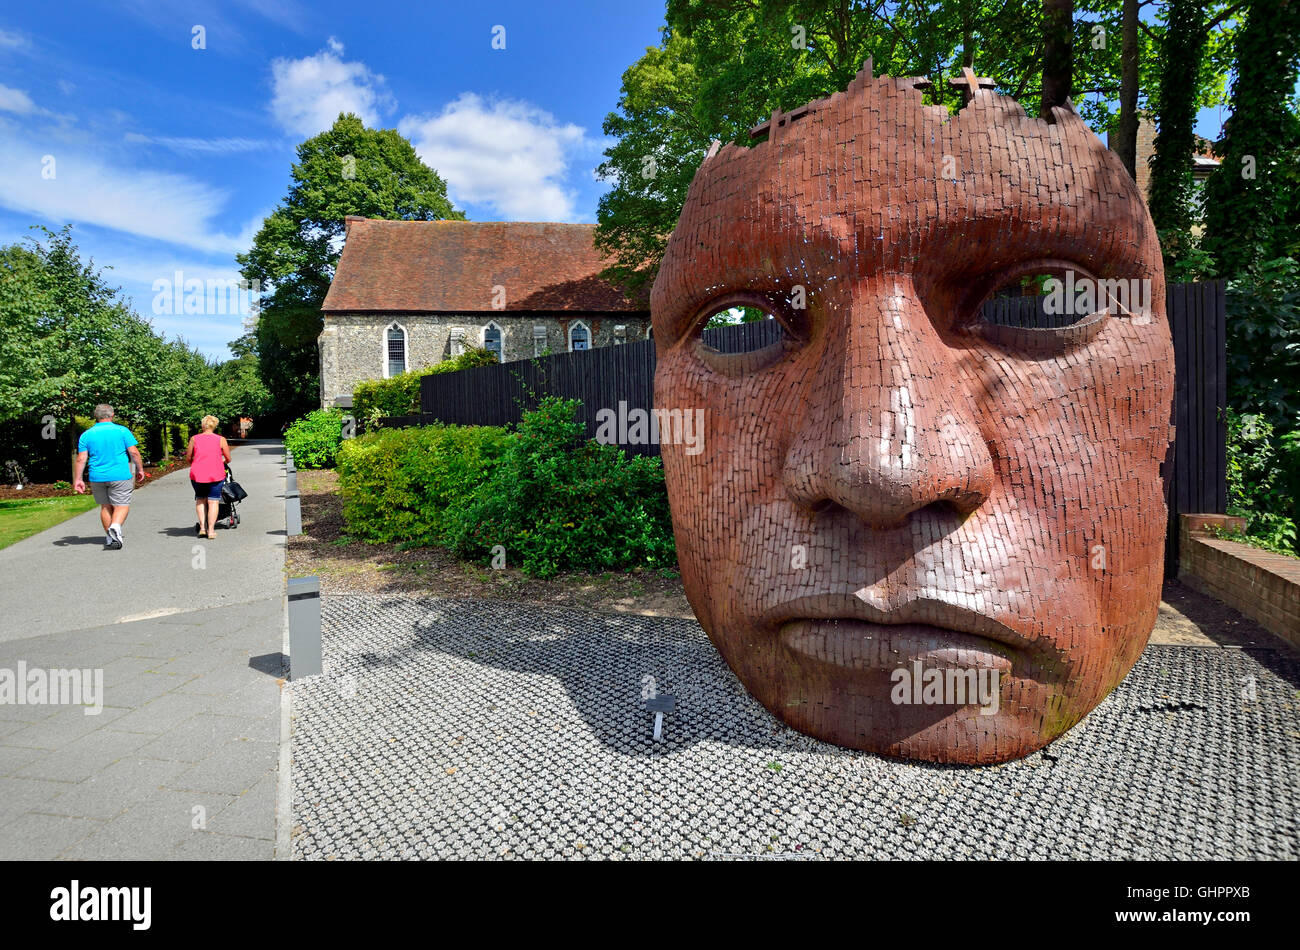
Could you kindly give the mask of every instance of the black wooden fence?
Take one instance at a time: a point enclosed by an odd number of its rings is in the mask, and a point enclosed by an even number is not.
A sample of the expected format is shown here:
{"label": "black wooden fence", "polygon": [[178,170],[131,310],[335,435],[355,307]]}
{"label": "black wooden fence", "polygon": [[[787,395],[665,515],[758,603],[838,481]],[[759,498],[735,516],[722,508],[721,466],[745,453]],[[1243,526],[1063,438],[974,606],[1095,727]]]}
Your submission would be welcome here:
{"label": "black wooden fence", "polygon": [[1225,513],[1227,505],[1226,472],[1226,417],[1227,399],[1225,282],[1216,282],[1169,285],[1166,305],[1175,351],[1175,397],[1173,411],[1175,437],[1163,468],[1169,521],[1166,539],[1166,576],[1176,576],[1179,550],[1178,515],[1185,513]]}
{"label": "black wooden fence", "polygon": [[[385,418],[380,425],[415,425],[438,421],[451,424],[503,426],[517,424],[523,412],[535,408],[541,398],[550,395],[582,400],[579,418],[584,422],[588,438],[595,438],[598,426],[595,416],[601,407],[649,410],[651,406],[656,358],[653,340],[552,355],[529,360],[473,368],[454,373],[426,375],[421,381],[421,415]],[[723,352],[741,352],[760,348],[779,340],[782,331],[776,321],[768,320],[707,330],[702,335],[707,344]],[[621,446],[629,454],[659,455],[658,444]]]}
{"label": "black wooden fence", "polygon": [[[652,340],[425,376],[421,381],[421,414],[381,419],[382,426],[406,426],[440,422],[465,425],[513,425],[544,396],[553,395],[582,400],[580,416],[590,439],[597,435],[599,408],[651,409],[656,356]],[[1167,290],[1167,310],[1175,347],[1176,389],[1173,419],[1177,435],[1164,466],[1166,498],[1170,509],[1165,573],[1176,573],[1178,536],[1177,517],[1180,513],[1223,513],[1226,509],[1226,435],[1225,298],[1223,282],[1170,285]],[[1046,327],[1061,325],[1062,318],[1043,312],[1044,297],[996,298],[984,306],[988,321],[1011,326]],[[750,351],[776,341],[782,331],[774,320],[705,330],[705,343],[724,352]],[[658,455],[658,444],[622,445],[628,453]]]}

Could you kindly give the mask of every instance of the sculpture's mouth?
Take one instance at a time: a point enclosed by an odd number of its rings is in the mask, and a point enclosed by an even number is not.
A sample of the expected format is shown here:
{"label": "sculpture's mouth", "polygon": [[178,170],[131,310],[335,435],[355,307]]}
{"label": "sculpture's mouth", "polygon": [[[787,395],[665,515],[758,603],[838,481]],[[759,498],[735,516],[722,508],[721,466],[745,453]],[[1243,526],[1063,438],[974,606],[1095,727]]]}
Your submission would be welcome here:
{"label": "sculpture's mouth", "polygon": [[849,593],[799,597],[765,611],[759,621],[778,630],[782,644],[796,653],[826,664],[858,669],[889,670],[918,659],[937,667],[1009,671],[1016,657],[1033,657],[1041,662],[1051,656],[1061,663],[1065,658],[1053,644],[1023,634],[988,615],[956,603],[933,598],[914,598],[885,609],[872,605]]}
{"label": "sculpture's mouth", "polygon": [[927,624],[906,623],[886,624],[847,618],[802,618],[786,622],[780,629],[781,643],[796,653],[821,663],[853,669],[883,671],[907,667],[919,660],[926,669],[996,670],[1000,673],[1010,672],[1018,650],[1010,645],[983,636]]}

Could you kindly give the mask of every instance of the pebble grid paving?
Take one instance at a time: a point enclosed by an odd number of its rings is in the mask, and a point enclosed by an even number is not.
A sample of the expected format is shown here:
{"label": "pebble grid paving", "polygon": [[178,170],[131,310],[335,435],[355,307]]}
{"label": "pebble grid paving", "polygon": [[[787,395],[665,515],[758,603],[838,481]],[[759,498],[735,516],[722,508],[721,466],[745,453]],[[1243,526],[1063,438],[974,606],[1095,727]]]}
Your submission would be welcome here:
{"label": "pebble grid paving", "polygon": [[[294,683],[293,781],[295,859],[556,858],[656,859],[1003,858],[1056,859],[1297,859],[1296,778],[1300,773],[1299,663],[1292,653],[1150,646],[1125,682],[1073,731],[1027,759],[993,767],[935,766],[886,759],[821,743],[786,728],[748,695],[694,621],[450,599],[341,595],[322,600],[326,675]],[[650,687],[678,696],[661,744],[651,739],[652,716],[640,708]]]}

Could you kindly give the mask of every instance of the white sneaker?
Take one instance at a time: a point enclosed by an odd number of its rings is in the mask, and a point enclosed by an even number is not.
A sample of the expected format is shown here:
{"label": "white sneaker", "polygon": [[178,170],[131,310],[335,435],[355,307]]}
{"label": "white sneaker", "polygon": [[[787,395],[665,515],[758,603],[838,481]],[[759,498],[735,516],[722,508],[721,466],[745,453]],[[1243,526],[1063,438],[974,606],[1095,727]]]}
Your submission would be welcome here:
{"label": "white sneaker", "polygon": [[119,525],[111,525],[109,529],[109,546],[115,549],[121,549],[123,546],[123,539],[120,527]]}

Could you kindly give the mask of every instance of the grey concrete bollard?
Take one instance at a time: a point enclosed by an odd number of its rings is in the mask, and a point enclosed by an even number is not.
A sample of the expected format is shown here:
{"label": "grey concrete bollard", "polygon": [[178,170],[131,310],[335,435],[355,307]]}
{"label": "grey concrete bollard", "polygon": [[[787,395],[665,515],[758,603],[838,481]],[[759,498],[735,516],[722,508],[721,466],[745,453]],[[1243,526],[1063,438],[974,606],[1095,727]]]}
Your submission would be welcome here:
{"label": "grey concrete bollard", "polygon": [[290,468],[286,474],[286,491],[297,491],[297,485],[296,470]]}
{"label": "grey concrete bollard", "polygon": [[290,678],[294,680],[321,674],[323,670],[321,633],[320,584],[318,576],[290,577],[287,588],[290,643]]}
{"label": "grey concrete bollard", "polygon": [[285,497],[286,501],[286,535],[291,537],[303,534],[302,526],[300,500],[297,490],[286,491]]}

